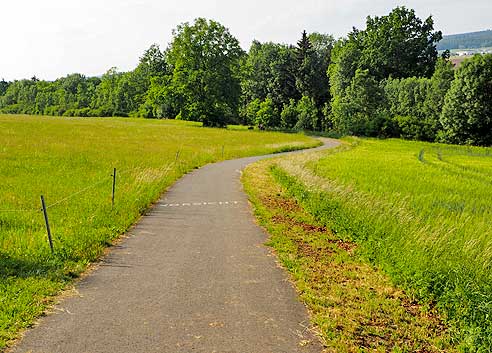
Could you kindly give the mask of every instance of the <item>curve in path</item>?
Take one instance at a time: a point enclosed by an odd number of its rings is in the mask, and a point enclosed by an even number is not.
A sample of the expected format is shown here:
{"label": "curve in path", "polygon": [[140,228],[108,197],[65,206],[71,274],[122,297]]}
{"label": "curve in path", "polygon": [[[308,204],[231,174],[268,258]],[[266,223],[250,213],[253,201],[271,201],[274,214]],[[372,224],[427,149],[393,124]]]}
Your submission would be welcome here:
{"label": "curve in path", "polygon": [[[80,352],[221,352],[261,353],[274,352],[321,352],[322,346],[311,330],[307,310],[298,300],[297,295],[286,274],[277,264],[275,258],[263,244],[268,236],[255,223],[240,181],[240,170],[250,163],[269,156],[263,156],[227,161],[209,165],[188,174],[178,181],[140,221],[121,244],[113,248],[109,255],[103,259],[96,270],[77,285],[77,295],[66,299],[55,307],[55,313],[42,319],[38,326],[28,331],[12,351],[17,352],[75,353]],[[338,142],[325,139],[323,148],[334,147]]]}

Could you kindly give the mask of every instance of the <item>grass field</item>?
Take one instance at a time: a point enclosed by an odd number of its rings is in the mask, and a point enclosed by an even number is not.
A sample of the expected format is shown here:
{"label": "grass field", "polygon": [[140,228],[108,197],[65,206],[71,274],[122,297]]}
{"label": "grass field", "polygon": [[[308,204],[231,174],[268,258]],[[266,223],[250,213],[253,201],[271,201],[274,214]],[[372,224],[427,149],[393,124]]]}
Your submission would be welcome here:
{"label": "grass field", "polygon": [[351,140],[336,151],[307,154],[311,157],[296,157],[282,158],[272,170],[276,178],[317,220],[344,240],[357,243],[357,255],[382,268],[409,296],[430,307],[436,307],[446,320],[451,329],[450,333],[462,352],[490,352],[492,345],[492,170],[492,152],[491,148],[461,147],[394,140]]}
{"label": "grass field", "polygon": [[[85,269],[90,262],[96,260],[113,240],[126,231],[163,191],[182,175],[194,168],[219,160],[315,146],[320,142],[302,135],[201,128],[195,123],[133,119],[106,118],[102,119],[77,119],[0,115],[0,281],[0,350],[24,328],[30,325],[49,305],[52,296],[58,293]],[[42,214],[40,210],[40,194],[45,196],[53,233],[55,254],[50,253]],[[117,167],[116,207],[111,207],[112,170]]]}
{"label": "grass field", "polygon": [[247,167],[243,175],[243,184],[254,206],[259,223],[267,229],[271,237],[267,245],[273,248],[281,262],[289,272],[301,298],[310,310],[313,322],[326,348],[324,352],[348,353],[352,352],[454,352],[449,334],[435,311],[418,305],[392,284],[389,276],[366,262],[357,255],[357,244],[349,241],[343,241],[306,211],[289,195],[288,189],[279,185],[285,182],[279,174],[271,172],[277,161],[269,159]]}

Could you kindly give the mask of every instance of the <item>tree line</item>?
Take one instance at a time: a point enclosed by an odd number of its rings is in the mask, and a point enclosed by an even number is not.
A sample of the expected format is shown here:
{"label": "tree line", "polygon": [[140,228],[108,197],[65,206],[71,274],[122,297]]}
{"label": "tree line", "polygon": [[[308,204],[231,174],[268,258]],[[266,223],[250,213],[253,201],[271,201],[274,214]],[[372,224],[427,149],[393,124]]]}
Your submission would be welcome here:
{"label": "tree line", "polygon": [[444,36],[442,40],[438,43],[437,48],[439,50],[464,49],[482,48],[487,47],[492,47],[492,30],[486,30],[484,31],[474,32],[459,34]]}
{"label": "tree line", "polygon": [[412,9],[397,7],[384,17],[367,17],[365,30],[354,29],[346,37],[336,40],[331,35],[303,32],[296,45],[254,41],[246,53],[229,30],[216,21],[200,18],[191,23],[182,23],[173,32],[173,39],[164,51],[154,44],[142,56],[136,68],[129,72],[120,72],[114,67],[100,77],[88,77],[76,73],[53,81],[43,81],[36,78],[11,82],[0,81],[0,112],[68,116],[125,116],[151,118],[170,118],[201,121],[204,125],[221,127],[231,123],[254,125],[262,128],[322,131],[363,136],[392,137],[463,144],[492,145],[492,55],[477,55],[455,69],[449,61],[449,52],[439,55],[436,46],[442,38],[442,32],[435,31],[432,17],[421,20]]}

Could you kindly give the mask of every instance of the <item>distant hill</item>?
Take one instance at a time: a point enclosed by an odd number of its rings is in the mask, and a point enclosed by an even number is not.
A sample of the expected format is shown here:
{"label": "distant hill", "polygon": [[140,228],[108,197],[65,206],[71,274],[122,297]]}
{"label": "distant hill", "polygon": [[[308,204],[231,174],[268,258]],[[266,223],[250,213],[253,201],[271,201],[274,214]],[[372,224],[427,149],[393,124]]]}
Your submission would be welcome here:
{"label": "distant hill", "polygon": [[486,31],[473,32],[460,34],[450,35],[443,36],[443,39],[438,43],[437,48],[439,50],[466,49],[492,47],[492,30],[484,30]]}

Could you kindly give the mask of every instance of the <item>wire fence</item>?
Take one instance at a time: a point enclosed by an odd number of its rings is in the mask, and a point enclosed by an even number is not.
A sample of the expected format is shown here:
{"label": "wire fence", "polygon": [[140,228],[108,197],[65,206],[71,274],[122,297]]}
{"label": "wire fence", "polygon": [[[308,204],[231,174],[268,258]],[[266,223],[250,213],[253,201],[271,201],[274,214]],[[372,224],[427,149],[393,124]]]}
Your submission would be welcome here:
{"label": "wire fence", "polygon": [[[92,189],[109,181],[105,179],[106,180],[99,181],[78,191],[74,192],[74,193],[63,198],[51,204],[46,206],[46,210],[57,206],[71,199]],[[0,213],[23,213],[36,212],[40,212],[42,211],[42,207],[38,208],[20,209],[0,209]]]}
{"label": "wire fence", "polygon": [[[0,214],[31,213],[41,213],[43,214],[50,247],[52,254],[54,251],[51,230],[48,215],[48,210],[49,210],[66,203],[80,195],[84,194],[91,190],[96,188],[112,180],[112,206],[114,209],[117,179],[117,175],[119,177],[134,173],[134,172],[145,169],[142,165],[122,171],[118,171],[114,167],[113,173],[107,177],[83,188],[50,204],[46,204],[45,201],[44,195],[40,195],[41,203],[41,207],[37,208],[15,209],[0,209]],[[177,150],[174,161],[163,167],[163,173],[160,177],[163,179],[167,177],[171,171],[175,170],[177,166],[181,167],[180,157],[181,153],[181,150]]]}
{"label": "wire fence", "polygon": [[[75,197],[99,186],[110,181],[109,177],[104,179],[90,185],[69,195],[46,206],[46,210],[52,208],[64,203],[69,200],[75,198]],[[7,213],[38,212],[42,211],[42,208],[30,208],[28,209],[0,209],[0,213]],[[129,169],[122,171],[118,171],[118,176],[129,174],[141,169],[144,167],[134,167],[136,168]],[[161,177],[165,178],[176,164],[174,162],[167,165],[164,169],[164,173]],[[114,179],[113,173],[110,177]],[[116,167],[114,170],[116,171]]]}

